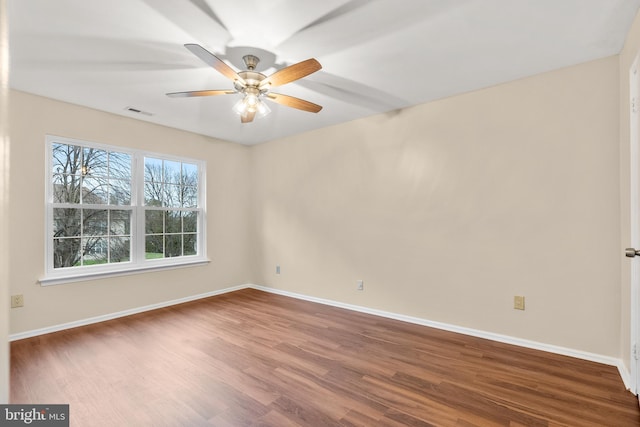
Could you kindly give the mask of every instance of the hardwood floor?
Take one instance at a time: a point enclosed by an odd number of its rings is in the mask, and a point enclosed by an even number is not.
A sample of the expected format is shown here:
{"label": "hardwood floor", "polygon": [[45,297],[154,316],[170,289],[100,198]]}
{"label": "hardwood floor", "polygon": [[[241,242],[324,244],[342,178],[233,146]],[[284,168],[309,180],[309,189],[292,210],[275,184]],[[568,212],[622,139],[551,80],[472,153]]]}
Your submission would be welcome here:
{"label": "hardwood floor", "polygon": [[531,350],[248,289],[111,321],[14,342],[11,346],[11,403],[70,403],[71,426],[314,426],[512,426],[640,426],[640,412],[636,398],[625,390],[616,368],[539,351]]}

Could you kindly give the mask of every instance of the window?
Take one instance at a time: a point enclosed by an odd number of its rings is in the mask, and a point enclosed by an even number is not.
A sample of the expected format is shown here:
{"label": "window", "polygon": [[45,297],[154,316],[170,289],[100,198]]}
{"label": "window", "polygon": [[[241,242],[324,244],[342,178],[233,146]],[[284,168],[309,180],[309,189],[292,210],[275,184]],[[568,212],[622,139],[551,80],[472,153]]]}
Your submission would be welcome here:
{"label": "window", "polygon": [[204,163],[200,161],[95,144],[58,137],[47,136],[47,230],[46,277],[41,280],[41,284],[52,284],[95,275],[101,276],[118,273],[195,263],[206,262],[204,230]]}
{"label": "window", "polygon": [[145,239],[145,254],[147,259],[197,255],[198,189],[198,167],[194,164],[148,157],[144,158],[144,166]]}

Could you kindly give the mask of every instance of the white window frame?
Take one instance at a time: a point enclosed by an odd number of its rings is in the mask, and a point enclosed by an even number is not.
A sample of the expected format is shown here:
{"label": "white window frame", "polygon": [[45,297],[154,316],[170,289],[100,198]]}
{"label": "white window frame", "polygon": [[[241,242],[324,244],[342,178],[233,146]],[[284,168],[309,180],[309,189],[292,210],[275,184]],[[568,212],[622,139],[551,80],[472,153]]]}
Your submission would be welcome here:
{"label": "white window frame", "polygon": [[[98,143],[51,135],[46,135],[45,200],[45,275],[38,281],[44,286],[124,275],[204,264],[209,262],[206,252],[206,162],[201,160]],[[73,145],[129,154],[132,158],[131,173],[131,205],[118,206],[118,210],[131,210],[131,244],[130,261],[124,262],[72,267],[54,268],[53,261],[53,221],[53,210],[54,206],[52,178],[53,174],[53,143]],[[193,255],[152,259],[145,259],[145,217],[144,190],[144,157],[195,164],[198,168],[198,203],[197,242],[197,255]],[[88,209],[95,208],[92,204]]]}

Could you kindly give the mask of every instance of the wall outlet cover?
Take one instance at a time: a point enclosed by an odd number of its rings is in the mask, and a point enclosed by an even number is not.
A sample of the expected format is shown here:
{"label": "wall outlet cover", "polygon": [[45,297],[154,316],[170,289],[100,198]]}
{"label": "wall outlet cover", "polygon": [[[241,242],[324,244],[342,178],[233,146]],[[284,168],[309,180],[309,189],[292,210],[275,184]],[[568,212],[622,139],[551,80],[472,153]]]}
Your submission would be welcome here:
{"label": "wall outlet cover", "polygon": [[16,308],[25,306],[24,305],[24,298],[22,294],[17,294],[19,295],[12,295],[11,298],[11,308]]}

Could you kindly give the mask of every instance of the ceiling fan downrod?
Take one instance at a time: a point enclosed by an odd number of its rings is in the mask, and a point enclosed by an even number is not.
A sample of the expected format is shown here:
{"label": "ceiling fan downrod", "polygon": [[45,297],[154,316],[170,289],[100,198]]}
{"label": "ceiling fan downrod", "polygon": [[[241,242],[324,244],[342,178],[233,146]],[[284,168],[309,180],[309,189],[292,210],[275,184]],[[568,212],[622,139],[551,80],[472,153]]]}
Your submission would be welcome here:
{"label": "ceiling fan downrod", "polygon": [[253,71],[256,67],[260,60],[257,56],[251,55],[246,55],[242,57],[242,58],[248,70]]}

